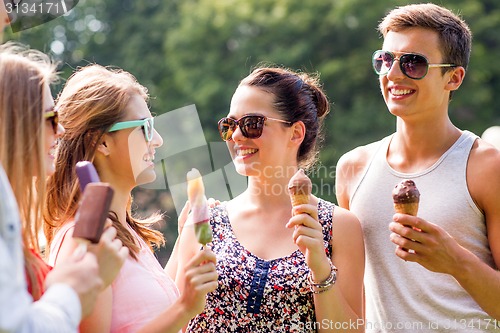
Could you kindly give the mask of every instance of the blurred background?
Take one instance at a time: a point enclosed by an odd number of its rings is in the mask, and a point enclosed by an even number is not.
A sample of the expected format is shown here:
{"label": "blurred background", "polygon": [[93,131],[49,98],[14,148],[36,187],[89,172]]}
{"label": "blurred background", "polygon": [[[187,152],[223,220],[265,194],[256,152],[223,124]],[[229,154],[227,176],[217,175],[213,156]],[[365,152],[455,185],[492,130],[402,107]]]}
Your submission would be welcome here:
{"label": "blurred background", "polygon": [[[140,83],[148,87],[151,96],[150,109],[158,115],[189,105],[195,105],[206,142],[219,142],[216,121],[227,114],[231,97],[238,83],[256,65],[263,62],[309,72],[317,72],[332,103],[332,112],[326,120],[326,138],[320,156],[320,162],[310,174],[315,184],[315,194],[334,202],[335,165],[342,154],[355,147],[380,139],[394,131],[396,121],[388,112],[379,91],[378,80],[371,68],[371,53],[381,47],[382,41],[376,30],[378,22],[391,8],[418,1],[364,0],[165,0],[81,0],[70,12],[47,23],[15,33],[8,27],[3,40],[17,40],[43,51],[60,61],[61,77],[66,78],[79,66],[95,63],[120,67],[134,74]],[[464,83],[455,95],[450,107],[450,116],[457,126],[480,135],[488,127],[500,124],[500,99],[496,98],[500,92],[500,33],[500,2],[496,0],[440,0],[436,2],[461,15],[469,24],[473,33],[473,49],[469,69]],[[158,258],[163,265],[168,258],[177,235],[177,213],[166,181],[164,190],[139,188],[134,191],[134,209],[142,217],[158,210],[165,214],[164,224],[156,226],[166,234],[167,246],[158,251]],[[52,91],[55,97],[64,84],[64,80]]]}

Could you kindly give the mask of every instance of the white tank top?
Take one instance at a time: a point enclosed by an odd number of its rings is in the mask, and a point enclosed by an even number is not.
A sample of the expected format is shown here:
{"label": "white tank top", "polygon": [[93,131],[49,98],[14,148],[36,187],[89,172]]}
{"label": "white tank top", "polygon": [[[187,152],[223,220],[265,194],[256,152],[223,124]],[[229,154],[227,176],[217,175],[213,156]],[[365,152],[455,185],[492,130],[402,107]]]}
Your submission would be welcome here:
{"label": "white tank top", "polygon": [[488,244],[487,233],[484,216],[473,201],[468,190],[466,178],[466,169],[470,150],[477,136],[465,130],[458,140],[441,157],[433,166],[421,172],[406,174],[393,170],[387,162],[386,155],[392,136],[387,137],[381,141],[351,199],[350,208],[359,218],[363,228],[366,251],[366,270],[365,274],[366,302],[366,324],[367,332],[468,332],[500,332],[500,327],[495,328],[495,324],[500,324],[487,315],[451,275],[431,272],[416,263],[406,262],[395,255],[395,246],[389,239],[390,231],[388,227],[394,213],[391,191],[403,179],[413,179],[421,194],[418,216],[443,228],[463,246],[491,267],[496,267]]}

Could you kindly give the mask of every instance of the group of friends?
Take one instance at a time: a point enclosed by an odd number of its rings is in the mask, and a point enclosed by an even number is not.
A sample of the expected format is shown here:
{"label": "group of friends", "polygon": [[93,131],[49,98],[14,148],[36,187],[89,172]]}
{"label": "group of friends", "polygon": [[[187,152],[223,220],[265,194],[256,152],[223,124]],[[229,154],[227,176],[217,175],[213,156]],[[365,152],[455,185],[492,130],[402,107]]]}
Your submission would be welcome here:
{"label": "group of friends", "polygon": [[[168,263],[162,268],[153,252],[165,242],[162,234],[150,227],[163,217],[158,214],[142,219],[132,214],[132,188],[155,180],[154,151],[163,144],[147,104],[149,92],[128,72],[92,64],[75,70],[54,102],[49,86],[57,79],[55,64],[43,53],[9,41],[0,47],[0,331],[5,332],[349,332],[500,332],[500,242],[494,240],[500,235],[500,151],[474,134],[456,127],[448,115],[450,101],[464,80],[470,56],[472,36],[468,25],[450,10],[430,3],[396,7],[383,18],[378,27],[384,43],[371,57],[388,110],[396,119],[396,131],[382,140],[348,151],[338,162],[335,182],[338,205],[312,195],[308,203],[291,207],[287,182],[300,169],[311,169],[317,159],[330,103],[317,76],[280,67],[257,67],[241,81],[232,96],[229,113],[218,122],[221,137],[226,143],[238,173],[248,178],[247,189],[232,200],[210,205],[210,222],[214,240],[202,249],[186,221],[190,208],[187,204],[179,216],[179,235]],[[113,186],[114,194],[106,227],[98,243],[81,252],[72,235],[81,194],[75,168],[78,160],[93,163],[101,180]],[[413,179],[421,192],[418,216],[394,213],[391,191],[403,179]],[[42,230],[48,243],[43,254],[38,240]]]}

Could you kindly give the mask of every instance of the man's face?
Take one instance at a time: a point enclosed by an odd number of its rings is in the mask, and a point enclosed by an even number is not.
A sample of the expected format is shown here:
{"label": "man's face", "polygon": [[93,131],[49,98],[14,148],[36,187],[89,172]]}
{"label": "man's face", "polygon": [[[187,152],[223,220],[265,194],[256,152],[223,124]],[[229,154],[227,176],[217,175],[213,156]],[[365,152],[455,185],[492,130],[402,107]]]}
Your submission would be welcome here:
{"label": "man's face", "polygon": [[[387,74],[380,76],[380,86],[382,94],[390,112],[394,115],[402,117],[433,117],[436,113],[447,112],[447,108],[449,99],[449,88],[447,83],[450,79],[451,72],[443,75],[440,68],[429,68],[426,76],[418,80],[409,78],[401,71],[399,60],[396,60]],[[425,56],[429,62],[437,64],[442,63],[443,56],[442,56],[439,45],[439,39],[437,33],[428,29],[418,28],[410,28],[398,32],[390,31],[386,36],[383,45],[383,50],[391,51],[398,59],[402,54],[409,53],[416,53]]]}

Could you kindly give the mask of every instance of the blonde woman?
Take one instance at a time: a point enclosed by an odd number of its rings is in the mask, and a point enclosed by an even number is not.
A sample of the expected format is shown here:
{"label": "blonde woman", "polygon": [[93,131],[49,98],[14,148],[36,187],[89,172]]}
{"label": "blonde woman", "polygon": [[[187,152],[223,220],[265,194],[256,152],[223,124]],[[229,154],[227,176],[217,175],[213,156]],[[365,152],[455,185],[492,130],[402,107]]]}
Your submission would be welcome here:
{"label": "blonde woman", "polygon": [[118,277],[109,288],[101,294],[93,315],[82,323],[81,332],[129,332],[146,331],[177,332],[185,326],[190,318],[202,311],[206,294],[216,288],[215,255],[209,250],[196,253],[185,267],[188,272],[185,282],[188,286],[183,294],[179,294],[174,282],[157,262],[152,250],[164,243],[162,234],[148,226],[160,220],[161,216],[154,215],[145,220],[140,220],[131,213],[131,191],[136,186],[153,181],[156,177],[153,162],[155,151],[164,142],[154,127],[154,120],[147,106],[148,95],[145,87],[139,84],[133,76],[125,71],[108,69],[98,65],[90,65],[77,71],[67,82],[58,100],[60,118],[66,129],[65,134],[61,137],[56,164],[56,174],[51,178],[48,193],[46,234],[50,247],[50,257],[56,264],[77,246],[70,236],[73,229],[73,220],[79,197],[79,184],[75,174],[75,164],[81,160],[88,160],[94,164],[102,181],[109,182],[115,191],[111,207],[113,224],[118,230],[118,236],[130,251],[130,255]]}
{"label": "blonde woman", "polygon": [[[36,331],[68,332],[75,331],[82,316],[88,315],[103,284],[109,284],[123,263],[128,250],[117,240],[113,240],[117,230],[110,228],[104,233],[96,252],[102,268],[99,275],[96,257],[89,253],[82,257],[71,255],[61,267],[52,271],[41,257],[38,237],[42,223],[42,204],[45,192],[45,178],[54,172],[54,152],[56,141],[65,131],[59,123],[50,90],[50,85],[56,77],[55,66],[46,55],[18,44],[8,43],[0,47],[0,162],[5,170],[5,179],[9,179],[9,185],[3,184],[1,193],[2,209],[0,224],[2,249],[0,287],[0,331]],[[24,270],[20,271],[19,261],[24,257]],[[26,287],[35,303],[31,304],[29,295],[22,291]]]}

